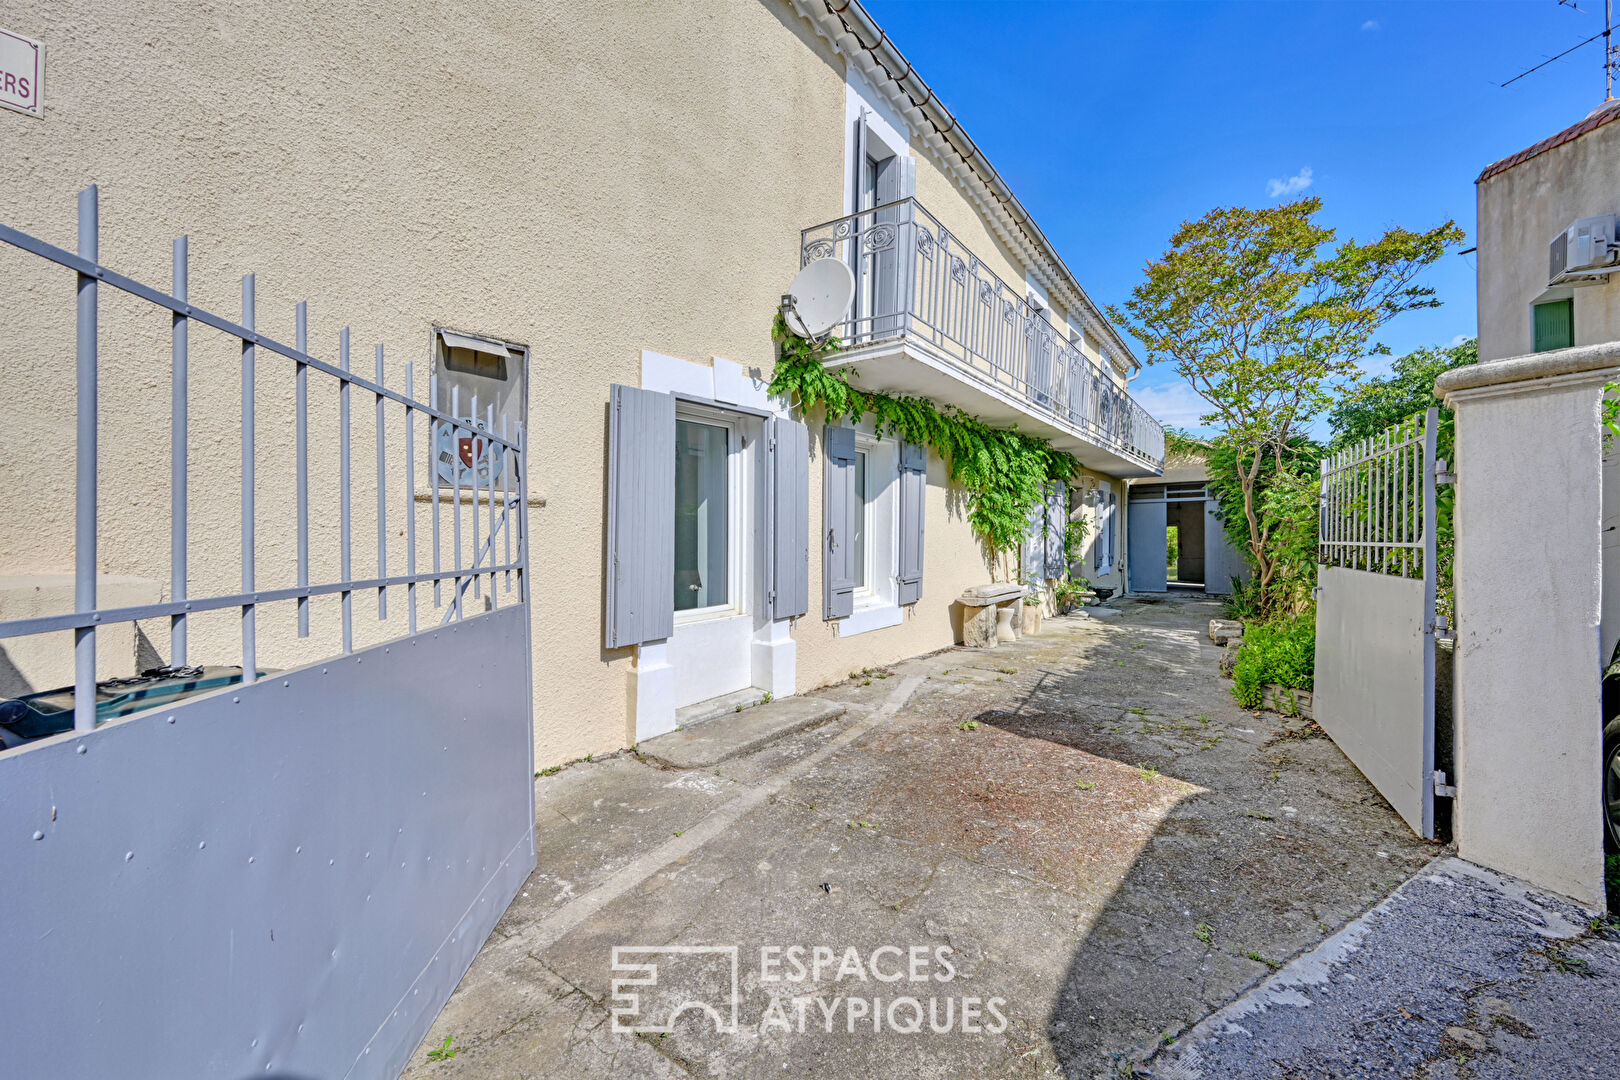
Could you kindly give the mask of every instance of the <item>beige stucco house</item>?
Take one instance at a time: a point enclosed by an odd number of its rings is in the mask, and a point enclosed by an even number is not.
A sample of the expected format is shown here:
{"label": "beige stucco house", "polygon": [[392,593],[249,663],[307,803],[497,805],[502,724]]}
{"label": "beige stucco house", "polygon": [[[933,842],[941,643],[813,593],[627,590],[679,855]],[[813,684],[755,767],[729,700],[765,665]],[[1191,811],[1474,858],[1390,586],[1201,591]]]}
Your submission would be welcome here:
{"label": "beige stucco house", "polygon": [[[419,395],[457,385],[529,432],[536,764],[614,750],[674,728],[685,711],[736,693],[781,697],[954,642],[960,632],[957,597],[993,574],[939,453],[875,437],[870,424],[836,425],[765,393],[777,355],[769,332],[786,287],[807,260],[841,258],[860,281],[836,362],[865,388],[917,395],[1050,440],[1085,467],[1057,496],[1061,515],[1088,521],[1084,575],[1119,588],[1125,480],[1160,472],[1163,433],[1124,388],[1136,359],[982,151],[856,2],[723,0],[650,9],[601,0],[560,5],[158,4],[20,2],[2,19],[50,48],[42,117],[0,112],[7,171],[0,221],[71,246],[75,191],[94,182],[102,191],[102,261],[146,281],[167,281],[172,237],[191,236],[190,297],[200,305],[235,311],[243,273],[256,274],[258,326],[290,336],[295,304],[308,300],[310,353],[333,357],[341,328],[353,327],[359,364],[379,341],[384,381]],[[51,463],[73,459],[72,316],[61,277],[6,253],[8,391],[0,405],[0,619],[71,604],[73,512]],[[168,325],[111,298],[102,311],[103,429],[101,574],[132,603],[168,595]],[[234,592],[239,479],[236,353],[198,332],[192,366],[191,593]],[[312,600],[310,637],[299,638],[291,603],[260,610],[259,663],[285,669],[333,650],[337,600]],[[330,572],[335,532],[333,402],[311,402],[312,559]],[[260,476],[290,469],[290,375],[267,367],[259,389]],[[257,575],[264,588],[291,579],[292,502],[267,489],[258,502]],[[400,560],[406,513],[427,514],[424,485],[406,506],[354,507],[355,535],[383,534]],[[5,657],[10,691],[71,683],[68,665],[43,654]],[[167,627],[143,625],[130,643],[101,650],[108,675],[166,655]],[[191,660],[233,663],[231,614],[194,618]],[[398,602],[386,621],[368,601],[355,609],[357,646],[402,635]],[[634,501],[646,468],[672,478],[658,501]],[[797,508],[766,498],[766,475],[793,478]],[[371,461],[364,424],[355,430],[354,461]],[[625,607],[628,596],[653,598],[652,612]],[[808,547],[784,550],[798,527]]]}

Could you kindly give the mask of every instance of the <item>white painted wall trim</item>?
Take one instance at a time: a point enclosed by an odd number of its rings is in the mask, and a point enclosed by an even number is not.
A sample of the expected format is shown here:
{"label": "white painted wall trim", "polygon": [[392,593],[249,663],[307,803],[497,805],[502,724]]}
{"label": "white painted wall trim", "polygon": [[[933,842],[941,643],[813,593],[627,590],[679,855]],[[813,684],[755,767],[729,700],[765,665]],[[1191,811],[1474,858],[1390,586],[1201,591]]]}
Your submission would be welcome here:
{"label": "white painted wall trim", "polygon": [[641,354],[641,388],[666,393],[681,393],[710,399],[721,403],[768,411],[783,417],[790,415],[788,403],[768,394],[769,375],[757,369],[746,369],[740,364],[718,357],[709,364],[696,363],[644,349]]}
{"label": "white painted wall trim", "polygon": [[631,699],[631,714],[634,719],[634,741],[639,742],[676,730],[675,671],[669,660],[668,639],[639,644],[630,677]]}
{"label": "white painted wall trim", "polygon": [[856,606],[852,614],[837,622],[839,638],[845,638],[872,631],[900,625],[903,618],[903,610],[891,602],[871,602],[864,606]]}

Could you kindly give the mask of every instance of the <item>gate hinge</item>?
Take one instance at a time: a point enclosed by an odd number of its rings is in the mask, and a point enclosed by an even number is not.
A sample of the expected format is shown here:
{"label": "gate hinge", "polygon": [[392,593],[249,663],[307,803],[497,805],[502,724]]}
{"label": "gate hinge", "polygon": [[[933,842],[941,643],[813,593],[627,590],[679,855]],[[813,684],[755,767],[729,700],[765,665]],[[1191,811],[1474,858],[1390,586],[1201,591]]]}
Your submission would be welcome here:
{"label": "gate hinge", "polygon": [[1456,483],[1457,476],[1455,472],[1450,470],[1448,461],[1443,458],[1438,458],[1435,463],[1435,482],[1440,485],[1451,485]]}
{"label": "gate hinge", "polygon": [[1454,643],[1457,637],[1450,626],[1448,618],[1442,615],[1436,615],[1429,629],[1434,636],[1437,642],[1443,642]]}
{"label": "gate hinge", "polygon": [[1456,785],[1447,783],[1447,774],[1442,770],[1437,770],[1433,772],[1434,792],[1435,797],[1456,798],[1458,789]]}

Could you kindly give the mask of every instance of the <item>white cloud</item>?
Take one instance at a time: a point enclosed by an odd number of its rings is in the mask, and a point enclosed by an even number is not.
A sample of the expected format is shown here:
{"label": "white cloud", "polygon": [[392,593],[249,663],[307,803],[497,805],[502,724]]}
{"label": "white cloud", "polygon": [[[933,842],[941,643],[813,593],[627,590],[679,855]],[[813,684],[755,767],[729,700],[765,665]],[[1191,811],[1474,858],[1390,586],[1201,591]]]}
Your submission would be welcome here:
{"label": "white cloud", "polygon": [[1378,31],[1381,27],[1379,21],[1375,19],[1371,19],[1362,23],[1360,29],[1365,32],[1368,31]]}
{"label": "white cloud", "polygon": [[1313,171],[1309,165],[1301,168],[1300,173],[1285,179],[1270,179],[1267,183],[1267,193],[1270,198],[1278,198],[1295,194],[1309,188],[1313,182]]}
{"label": "white cloud", "polygon": [[1164,425],[1185,428],[1199,428],[1203,426],[1201,416],[1211,411],[1211,407],[1184,381],[1176,381],[1153,386],[1132,385],[1131,396],[1156,419]]}

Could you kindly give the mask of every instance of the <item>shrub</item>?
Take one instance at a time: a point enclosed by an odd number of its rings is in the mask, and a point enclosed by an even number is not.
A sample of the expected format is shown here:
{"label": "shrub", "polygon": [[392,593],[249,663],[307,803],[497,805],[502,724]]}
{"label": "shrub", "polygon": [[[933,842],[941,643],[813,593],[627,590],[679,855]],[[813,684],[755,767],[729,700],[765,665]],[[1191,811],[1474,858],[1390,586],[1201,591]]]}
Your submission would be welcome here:
{"label": "shrub", "polygon": [[1234,682],[1233,693],[1240,706],[1254,709],[1263,703],[1266,684],[1276,684],[1293,690],[1312,691],[1314,684],[1314,658],[1315,628],[1313,614],[1248,627],[1233,670]]}

